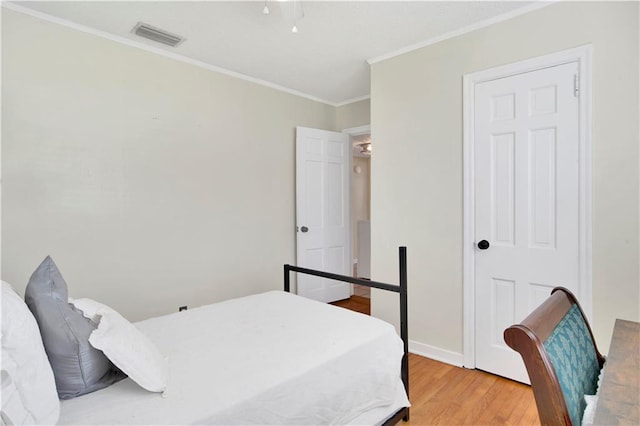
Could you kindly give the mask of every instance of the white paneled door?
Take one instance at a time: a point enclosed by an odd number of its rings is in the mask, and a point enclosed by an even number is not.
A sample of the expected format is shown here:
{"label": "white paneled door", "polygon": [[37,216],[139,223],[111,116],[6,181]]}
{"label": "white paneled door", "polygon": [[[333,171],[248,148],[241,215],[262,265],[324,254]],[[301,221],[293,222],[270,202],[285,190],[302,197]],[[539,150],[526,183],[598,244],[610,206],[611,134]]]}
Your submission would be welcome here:
{"label": "white paneled door", "polygon": [[[350,230],[350,138],[348,134],[310,128],[296,127],[296,202],[297,266],[346,275],[351,275]],[[350,298],[350,284],[327,279],[299,274],[297,278],[297,291],[299,295],[324,302],[329,302]]]}
{"label": "white paneled door", "polygon": [[474,122],[475,158],[475,238],[476,328],[475,343],[477,368],[527,383],[528,377],[520,356],[503,342],[503,330],[511,325],[519,322],[549,295],[552,288],[561,285],[578,294],[580,237],[579,230],[579,133],[578,64],[574,62],[481,83],[475,86]]}

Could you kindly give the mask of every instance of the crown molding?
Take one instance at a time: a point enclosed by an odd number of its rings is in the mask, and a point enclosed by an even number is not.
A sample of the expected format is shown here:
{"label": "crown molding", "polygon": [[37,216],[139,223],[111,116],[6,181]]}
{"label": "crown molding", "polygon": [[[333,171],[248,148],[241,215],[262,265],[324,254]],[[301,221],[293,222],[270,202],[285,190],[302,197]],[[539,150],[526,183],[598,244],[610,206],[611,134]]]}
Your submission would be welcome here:
{"label": "crown molding", "polygon": [[[1,0],[1,7],[36,18],[99,37],[121,44],[149,52],[198,67],[253,83],[292,95],[334,107],[339,107],[369,99],[370,95],[358,97],[339,102],[333,102],[270,82],[210,64],[124,37],[116,35],[42,12],[22,6],[13,2]],[[561,0],[551,0],[549,1],[538,1],[534,4],[511,11],[445,34],[386,54],[371,58],[365,61],[370,65],[452,38],[534,11],[555,3]]]}
{"label": "crown molding", "polygon": [[562,0],[551,0],[547,1],[537,1],[530,5],[499,15],[487,19],[462,28],[403,48],[392,52],[368,59],[367,63],[371,65],[399,56],[406,53],[453,38],[499,23],[548,6],[556,3]]}
{"label": "crown molding", "polygon": [[370,95],[366,95],[360,97],[349,99],[345,101],[338,103],[333,106],[337,107],[341,107],[350,104],[358,102],[365,100],[369,100],[370,99]]}
{"label": "crown molding", "polygon": [[120,44],[139,49],[159,55],[178,61],[243,80],[289,94],[335,107],[340,106],[354,101],[347,101],[339,104],[270,82],[256,78],[220,67],[216,66],[172,52],[120,36],[116,35],[84,25],[25,7],[12,2],[2,1],[0,5],[4,8],[36,18],[109,40]]}

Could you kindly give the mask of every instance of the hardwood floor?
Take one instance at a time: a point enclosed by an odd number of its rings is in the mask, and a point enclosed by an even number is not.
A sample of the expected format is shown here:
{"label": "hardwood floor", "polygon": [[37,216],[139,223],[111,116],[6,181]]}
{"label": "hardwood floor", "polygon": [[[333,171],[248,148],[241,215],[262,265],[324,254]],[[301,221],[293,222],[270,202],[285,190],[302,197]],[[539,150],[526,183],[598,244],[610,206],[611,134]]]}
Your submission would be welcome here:
{"label": "hardwood floor", "polygon": [[[453,366],[416,355],[409,354],[409,376],[411,409],[409,423],[402,422],[397,425],[540,425],[533,393],[529,386],[477,370],[470,370]],[[370,314],[370,299],[353,296],[349,299],[332,304],[363,313]]]}
{"label": "hardwood floor", "polygon": [[363,297],[354,295],[349,299],[347,299],[331,303],[332,304],[338,306],[358,312],[370,315],[370,299]]}
{"label": "hardwood floor", "polygon": [[529,386],[477,370],[470,370],[457,367],[412,354],[409,355],[410,392],[410,400],[412,404],[409,421],[405,425],[540,425],[533,393]]}

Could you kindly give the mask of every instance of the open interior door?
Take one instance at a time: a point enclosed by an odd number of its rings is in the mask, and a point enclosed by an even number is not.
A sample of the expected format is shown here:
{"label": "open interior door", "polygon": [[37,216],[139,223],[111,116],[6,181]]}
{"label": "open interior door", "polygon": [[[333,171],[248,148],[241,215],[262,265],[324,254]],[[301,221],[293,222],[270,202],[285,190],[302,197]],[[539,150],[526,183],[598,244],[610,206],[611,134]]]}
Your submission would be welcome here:
{"label": "open interior door", "polygon": [[[296,202],[297,266],[346,275],[351,275],[350,206],[350,169],[351,159],[350,138],[348,134],[310,128],[296,127]],[[329,302],[350,298],[350,284],[302,274],[298,276],[297,291],[299,295],[324,302]]]}

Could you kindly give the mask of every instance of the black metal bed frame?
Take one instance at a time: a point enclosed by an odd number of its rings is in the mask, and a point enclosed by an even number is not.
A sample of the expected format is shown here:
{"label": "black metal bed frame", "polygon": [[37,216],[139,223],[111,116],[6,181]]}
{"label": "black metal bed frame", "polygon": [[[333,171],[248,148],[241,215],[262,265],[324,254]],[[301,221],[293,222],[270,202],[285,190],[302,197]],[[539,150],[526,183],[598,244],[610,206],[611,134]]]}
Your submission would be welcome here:
{"label": "black metal bed frame", "polygon": [[[390,284],[321,271],[285,264],[284,267],[284,291],[290,292],[290,272],[296,272],[349,283],[395,292],[399,294],[400,304],[400,336],[404,345],[404,353],[401,365],[401,378],[408,397],[409,391],[408,341],[408,325],[407,302],[407,270],[406,247],[399,247],[399,285]],[[405,421],[409,421],[409,407],[403,407],[398,411],[384,423],[385,426],[397,424],[401,419]]]}

